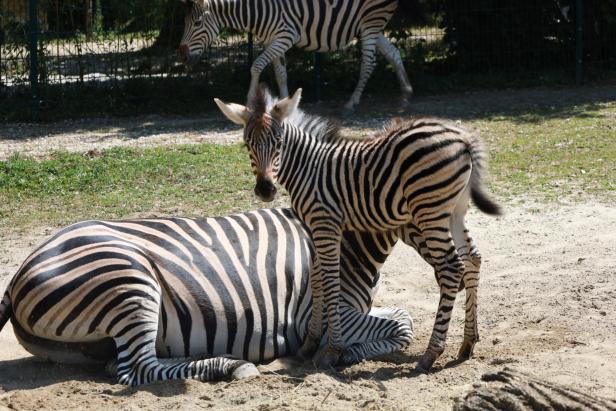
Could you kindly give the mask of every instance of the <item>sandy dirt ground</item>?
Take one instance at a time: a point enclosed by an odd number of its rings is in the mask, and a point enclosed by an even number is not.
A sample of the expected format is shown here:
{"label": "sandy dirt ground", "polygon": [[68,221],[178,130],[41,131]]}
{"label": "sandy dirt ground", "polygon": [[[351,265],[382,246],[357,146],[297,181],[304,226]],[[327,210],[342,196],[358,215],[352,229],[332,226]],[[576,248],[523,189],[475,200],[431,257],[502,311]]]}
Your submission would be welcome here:
{"label": "sandy dirt ground", "polygon": [[[481,339],[475,350],[475,358],[460,365],[451,365],[463,338],[463,294],[458,298],[446,351],[429,375],[414,373],[414,366],[428,344],[438,300],[438,290],[431,269],[408,247],[400,245],[385,265],[376,305],[404,306],[414,318],[416,339],[405,351],[345,368],[323,372],[306,365],[283,372],[276,363],[262,368],[263,376],[252,380],[211,383],[192,381],[169,382],[135,389],[119,386],[100,369],[58,365],[42,362],[29,355],[16,341],[9,323],[0,334],[0,409],[196,409],[278,410],[283,409],[407,409],[430,410],[450,409],[454,399],[468,392],[484,373],[512,367],[601,396],[616,397],[616,206],[588,200],[584,203],[539,204],[529,199],[506,204],[506,216],[495,219],[471,211],[468,224],[484,257],[480,289],[479,323]],[[143,146],[207,142],[227,143],[237,141],[242,135],[215,113],[206,117],[185,119],[150,116],[141,118],[80,120],[40,125],[20,124],[0,125],[0,161],[17,152],[38,156],[59,149],[82,151],[118,146]],[[587,101],[589,92],[597,102],[613,98],[616,86],[591,88],[580,98],[577,89],[553,90],[538,89],[505,93],[509,98],[495,98],[493,93],[479,93],[414,100],[413,110],[418,113],[434,113],[458,120],[509,112],[510,98],[532,112],[536,106],[562,100],[571,105]],[[58,228],[40,227],[29,232],[6,230],[0,233],[0,291],[4,289],[21,263],[39,242]],[[385,114],[375,112],[343,121],[348,133],[362,134],[379,126],[390,110]],[[576,114],[575,107],[563,114]]]}
{"label": "sandy dirt ground", "polygon": [[[484,257],[480,290],[480,340],[475,351],[475,358],[460,365],[450,365],[461,342],[463,323],[463,298],[458,298],[446,352],[428,376],[414,373],[415,365],[427,344],[437,303],[437,289],[431,270],[407,246],[399,245],[384,267],[377,305],[394,305],[409,309],[415,321],[416,341],[405,351],[342,369],[321,372],[307,365],[284,372],[275,364],[262,368],[263,377],[242,381],[207,383],[192,381],[169,382],[134,389],[116,385],[99,369],[63,366],[42,362],[32,357],[18,345],[9,324],[0,334],[0,408],[21,409],[138,409],[201,408],[260,410],[296,409],[450,409],[455,398],[463,395],[478,382],[482,374],[509,366],[601,396],[616,397],[616,312],[613,308],[616,300],[616,208],[595,203],[548,206],[528,202],[507,205],[507,215],[496,220],[472,211],[469,217],[469,225]],[[0,241],[0,288],[4,288],[19,265],[36,244],[52,232],[51,228],[41,228],[30,233],[6,234]]]}

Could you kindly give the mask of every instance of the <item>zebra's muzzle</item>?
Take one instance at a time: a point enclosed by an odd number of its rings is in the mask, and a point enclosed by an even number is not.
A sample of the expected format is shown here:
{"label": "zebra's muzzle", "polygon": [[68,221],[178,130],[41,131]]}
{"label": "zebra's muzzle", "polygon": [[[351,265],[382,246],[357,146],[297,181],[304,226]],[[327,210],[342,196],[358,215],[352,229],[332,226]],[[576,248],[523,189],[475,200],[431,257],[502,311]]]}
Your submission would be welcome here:
{"label": "zebra's muzzle", "polygon": [[271,180],[265,179],[258,179],[254,190],[255,194],[264,202],[271,202],[274,198],[277,192],[277,190],[274,184]]}
{"label": "zebra's muzzle", "polygon": [[187,44],[181,44],[178,48],[178,54],[181,62],[186,65],[192,65],[198,62],[200,56],[196,54],[192,54]]}

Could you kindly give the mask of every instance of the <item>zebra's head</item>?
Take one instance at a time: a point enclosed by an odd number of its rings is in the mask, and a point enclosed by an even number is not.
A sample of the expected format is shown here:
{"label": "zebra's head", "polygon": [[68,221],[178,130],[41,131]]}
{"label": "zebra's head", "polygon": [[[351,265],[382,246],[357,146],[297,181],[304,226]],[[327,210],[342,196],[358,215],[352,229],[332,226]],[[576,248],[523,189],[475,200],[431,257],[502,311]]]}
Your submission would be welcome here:
{"label": "zebra's head", "polygon": [[192,64],[196,63],[205,50],[219,34],[220,29],[210,10],[209,0],[180,0],[185,4],[187,8],[184,25],[184,31],[180,45],[178,49],[181,61],[186,64]]}
{"label": "zebra's head", "polygon": [[284,134],[282,123],[297,109],[301,96],[302,89],[298,89],[293,96],[277,101],[272,98],[267,90],[260,87],[250,107],[232,103],[227,104],[218,99],[214,100],[226,117],[233,122],[244,127],[244,141],[250,156],[252,169],[256,179],[254,192],[262,201],[271,202],[275,197],[277,190],[275,184],[280,162],[280,155]]}

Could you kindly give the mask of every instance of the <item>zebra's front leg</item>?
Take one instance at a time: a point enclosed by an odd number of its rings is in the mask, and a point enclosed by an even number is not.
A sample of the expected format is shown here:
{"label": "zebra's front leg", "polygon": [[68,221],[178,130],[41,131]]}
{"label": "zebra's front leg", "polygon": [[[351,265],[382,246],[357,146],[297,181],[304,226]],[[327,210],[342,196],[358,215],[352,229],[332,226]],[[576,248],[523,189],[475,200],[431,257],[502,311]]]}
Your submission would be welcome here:
{"label": "zebra's front leg", "polygon": [[279,94],[280,100],[289,96],[287,80],[286,60],[284,54],[281,56],[273,59],[273,63],[275,75],[279,90]]}
{"label": "zebra's front leg", "polygon": [[376,62],[376,45],[378,37],[378,33],[369,33],[365,34],[362,34],[361,40],[362,50],[362,59],[359,79],[355,89],[350,99],[345,105],[345,112],[352,112],[359,103],[366,84],[374,69]]}
{"label": "zebra's front leg", "polygon": [[343,329],[343,337],[346,347],[338,364],[347,365],[354,364],[365,359],[370,359],[382,355],[398,351],[409,346],[413,339],[413,321],[408,312],[404,309],[392,307],[372,308],[368,314],[363,314],[350,307],[342,307],[341,312],[341,318]]}
{"label": "zebra's front leg", "polygon": [[281,34],[269,44],[261,54],[256,58],[251,67],[251,81],[248,96],[248,103],[250,104],[253,100],[256,94],[259,84],[259,79],[262,72],[267,65],[275,59],[282,57],[293,45],[297,40],[298,36],[287,32]]}
{"label": "zebra's front leg", "polygon": [[310,228],[317,256],[321,265],[321,291],[327,315],[328,337],[326,349],[319,351],[313,361],[319,368],[327,368],[336,365],[344,350],[339,308],[340,300],[340,251],[342,235],[342,228],[333,221],[320,220],[319,226]]}
{"label": "zebra's front leg", "polygon": [[440,290],[440,296],[437,314],[428,347],[417,365],[417,370],[421,372],[428,372],[434,363],[445,349],[445,344],[452,312],[461,279],[464,273],[464,263],[458,254],[453,240],[449,231],[443,231],[443,227],[435,226],[427,228],[422,228],[422,234],[426,240],[426,244],[431,256]]}
{"label": "zebra's front leg", "polygon": [[309,321],[307,333],[303,343],[298,352],[298,356],[303,359],[307,359],[313,356],[319,348],[323,333],[323,305],[322,282],[322,267],[317,255],[313,260],[310,275],[310,283],[312,298],[311,316]]}

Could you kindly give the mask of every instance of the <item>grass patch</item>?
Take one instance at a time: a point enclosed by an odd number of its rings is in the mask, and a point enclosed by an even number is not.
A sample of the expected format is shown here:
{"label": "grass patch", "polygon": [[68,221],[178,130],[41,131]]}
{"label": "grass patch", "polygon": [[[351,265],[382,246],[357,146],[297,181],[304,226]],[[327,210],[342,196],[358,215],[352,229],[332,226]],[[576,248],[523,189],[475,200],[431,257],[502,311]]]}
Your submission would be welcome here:
{"label": "grass patch", "polygon": [[[49,225],[57,226],[85,219],[125,218],[138,216],[173,215],[196,216],[221,215],[267,206],[255,198],[252,192],[254,181],[245,149],[237,145],[228,146],[202,144],[183,146],[167,146],[144,149],[116,148],[100,152],[78,153],[57,152],[43,159],[16,155],[0,164],[0,228],[24,228]],[[616,103],[612,101],[574,104],[560,110],[548,104],[537,106],[534,98],[532,110],[525,110],[521,103],[515,103],[511,109],[504,110],[495,103],[488,108],[470,103],[465,98],[459,103],[446,104],[448,111],[443,117],[462,118],[464,124],[479,130],[490,150],[491,189],[502,199],[531,198],[554,201],[564,198],[568,200],[613,202],[616,198]],[[273,206],[288,204],[287,198],[281,197]],[[452,104],[462,111],[451,111]],[[508,102],[499,100],[499,104],[507,106]],[[481,116],[475,110],[483,111]]]}
{"label": "grass patch", "polygon": [[585,115],[557,117],[540,117],[536,114],[525,120],[519,116],[511,117],[496,117],[492,119],[472,122],[474,126],[481,130],[482,137],[487,141],[490,148],[490,167],[496,191],[502,196],[509,198],[529,194],[544,200],[553,201],[565,197],[569,199],[586,200],[593,198],[611,200],[616,199],[616,103],[612,102],[580,109]]}
{"label": "grass patch", "polygon": [[25,227],[41,225],[60,225],[85,219],[122,218],[140,215],[178,215],[199,216],[225,214],[232,212],[263,207],[252,193],[254,178],[250,170],[247,152],[239,146],[203,145],[161,147],[146,149],[116,148],[101,152],[90,152],[85,154],[60,152],[42,160],[17,155],[0,164],[0,219],[5,227]]}

